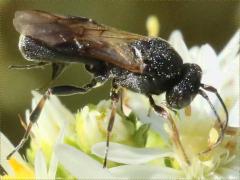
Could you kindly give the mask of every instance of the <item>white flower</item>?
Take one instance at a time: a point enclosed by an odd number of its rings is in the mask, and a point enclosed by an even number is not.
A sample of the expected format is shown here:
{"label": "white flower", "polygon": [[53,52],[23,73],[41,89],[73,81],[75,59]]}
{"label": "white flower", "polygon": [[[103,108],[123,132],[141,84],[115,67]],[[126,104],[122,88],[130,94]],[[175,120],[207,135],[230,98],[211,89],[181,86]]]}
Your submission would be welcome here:
{"label": "white flower", "polygon": [[[237,179],[240,175],[239,159],[240,149],[236,139],[239,137],[239,81],[239,47],[240,31],[237,31],[233,37],[221,53],[217,55],[210,45],[207,44],[200,47],[194,47],[188,50],[179,31],[172,32],[169,41],[182,57],[184,62],[197,63],[203,68],[203,75],[202,82],[213,86],[217,88],[225,103],[229,111],[229,126],[225,135],[224,142],[209,153],[201,156],[197,154],[206,149],[209,138],[213,138],[215,132],[212,128],[216,118],[206,101],[200,96],[195,98],[191,105],[191,116],[184,110],[179,111],[179,116],[174,117],[178,127],[182,143],[191,164],[189,165],[183,162],[181,156],[173,147],[166,135],[169,130],[164,125],[164,120],[159,117],[157,113],[152,113],[148,116],[149,106],[148,99],[141,95],[126,91],[124,95],[125,110],[132,110],[139,118],[144,123],[151,123],[151,128],[159,133],[165,141],[166,145],[162,152],[153,153],[151,148],[140,148],[126,147],[126,145],[115,144],[111,143],[109,153],[109,160],[125,164],[124,166],[120,166],[110,169],[111,172],[119,177],[138,178],[165,178],[169,177],[173,178],[202,179]],[[92,152],[98,156],[103,157],[105,147],[104,143],[99,143],[92,147]],[[223,119],[225,116],[222,109],[216,97],[209,93],[211,100]],[[165,159],[160,157],[170,158],[170,166],[166,164],[162,163]],[[160,104],[164,97],[154,97]],[[158,172],[163,172],[162,177]],[[230,126],[237,127],[232,129]],[[172,156],[168,155],[172,152]],[[157,160],[161,163],[156,163]],[[227,74],[225,71],[229,71]],[[166,165],[168,166],[166,171]]]}
{"label": "white flower", "polygon": [[43,154],[41,149],[37,150],[34,163],[34,167],[31,166],[27,161],[23,159],[19,153],[17,151],[8,161],[6,158],[9,153],[14,149],[14,147],[4,134],[0,131],[0,153],[1,151],[0,158],[0,163],[3,169],[5,170],[7,174],[0,176],[1,179],[31,179],[35,178],[40,179],[46,178],[49,179],[54,179],[56,173],[57,161],[52,161],[49,166],[49,168],[47,168],[47,166],[44,155]]}

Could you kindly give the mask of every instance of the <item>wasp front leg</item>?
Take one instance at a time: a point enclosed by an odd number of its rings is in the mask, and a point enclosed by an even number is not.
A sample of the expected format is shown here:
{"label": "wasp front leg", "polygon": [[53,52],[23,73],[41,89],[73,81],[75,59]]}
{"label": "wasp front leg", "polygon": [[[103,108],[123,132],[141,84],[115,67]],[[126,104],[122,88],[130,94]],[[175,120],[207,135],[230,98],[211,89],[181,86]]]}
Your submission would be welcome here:
{"label": "wasp front leg", "polygon": [[172,140],[176,147],[181,151],[184,160],[189,166],[190,164],[190,162],[186,154],[182,144],[180,140],[179,133],[176,125],[170,113],[166,111],[164,107],[161,106],[156,104],[152,96],[150,95],[148,96],[151,107],[158,113],[166,120],[167,120],[172,130],[171,135]]}

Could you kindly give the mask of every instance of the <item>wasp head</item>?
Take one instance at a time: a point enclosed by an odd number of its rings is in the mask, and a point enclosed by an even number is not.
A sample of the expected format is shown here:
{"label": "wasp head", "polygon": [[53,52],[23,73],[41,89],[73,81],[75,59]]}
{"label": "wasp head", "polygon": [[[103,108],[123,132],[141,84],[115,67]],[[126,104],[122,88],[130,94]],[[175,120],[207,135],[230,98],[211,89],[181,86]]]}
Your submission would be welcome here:
{"label": "wasp head", "polygon": [[176,109],[180,109],[190,104],[194,98],[198,93],[199,87],[200,87],[202,70],[201,69],[197,64],[193,64],[185,63],[187,64],[183,64],[182,73],[182,75],[178,83],[177,83],[171,88],[166,92],[166,99],[169,106]]}

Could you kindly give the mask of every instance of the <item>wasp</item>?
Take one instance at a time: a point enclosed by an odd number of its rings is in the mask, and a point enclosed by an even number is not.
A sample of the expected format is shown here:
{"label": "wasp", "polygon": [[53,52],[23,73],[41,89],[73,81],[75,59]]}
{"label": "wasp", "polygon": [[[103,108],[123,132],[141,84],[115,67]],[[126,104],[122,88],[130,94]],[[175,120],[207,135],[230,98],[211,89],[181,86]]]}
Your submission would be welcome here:
{"label": "wasp", "polygon": [[[111,114],[107,130],[105,159],[103,166],[106,168],[110,134],[113,127],[117,104],[120,98],[120,91],[122,87],[138,93],[144,94],[149,100],[151,107],[164,118],[169,119],[169,114],[165,107],[174,110],[181,109],[189,105],[198,94],[205,98],[210,107],[213,111],[219,124],[220,134],[215,144],[208,148],[205,152],[207,152],[221,143],[224,137],[224,132],[228,123],[228,111],[221,97],[216,89],[212,86],[201,83],[202,69],[196,64],[184,63],[180,56],[166,40],[159,38],[149,37],[123,31],[98,23],[91,19],[83,17],[67,16],[58,15],[36,10],[27,10],[25,11],[17,11],[13,20],[13,24],[16,30],[20,33],[19,46],[19,50],[25,59],[33,62],[33,64],[23,65],[14,65],[10,68],[21,69],[27,69],[43,67],[47,65],[52,65],[52,81],[56,80],[68,65],[76,63],[84,63],[87,71],[93,75],[91,81],[87,84],[81,87],[70,85],[65,85],[50,87],[45,93],[35,108],[31,113],[30,118],[30,122],[22,139],[13,151],[8,156],[8,158],[22,147],[27,140],[31,130],[32,125],[36,122],[44,106],[45,101],[52,95],[65,96],[77,94],[83,94],[100,85],[104,84],[108,79],[112,79],[112,87],[110,93],[110,97],[112,101],[111,108]],[[223,123],[219,115],[207,95],[206,91],[214,93],[219,100],[226,114],[226,118]],[[157,105],[154,100],[153,95],[159,95],[166,92],[166,106]]]}

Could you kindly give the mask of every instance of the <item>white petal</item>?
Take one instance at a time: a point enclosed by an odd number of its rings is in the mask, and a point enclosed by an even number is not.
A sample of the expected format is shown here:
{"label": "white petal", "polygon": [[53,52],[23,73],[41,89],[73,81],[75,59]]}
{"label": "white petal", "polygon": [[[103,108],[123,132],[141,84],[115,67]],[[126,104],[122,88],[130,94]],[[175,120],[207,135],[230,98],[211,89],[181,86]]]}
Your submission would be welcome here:
{"label": "white petal", "polygon": [[233,59],[229,58],[227,63],[222,67],[222,73],[224,74],[224,78],[222,81],[221,93],[224,97],[229,99],[234,102],[236,100],[234,99],[239,99],[239,77],[240,65],[239,67],[240,60],[240,56],[238,53]]}
{"label": "white petal", "polygon": [[[158,158],[162,157],[166,157],[173,156],[173,153],[170,152],[165,150],[161,150],[156,148],[139,148],[131,147],[126,145],[115,143],[110,143],[109,150],[108,159],[112,161],[127,164],[138,164],[145,163]],[[105,150],[106,144],[105,142],[95,144],[92,148],[92,153],[103,158],[105,154]]]}
{"label": "white petal", "polygon": [[224,48],[221,52],[218,57],[222,64],[227,64],[229,60],[229,57],[233,56],[231,55],[236,55],[239,50],[240,46],[239,42],[240,38],[240,30],[238,30],[233,36],[229,42]]}
{"label": "white petal", "polygon": [[40,150],[41,149],[37,150],[35,158],[34,167],[35,171],[35,175],[37,179],[43,179],[48,178],[46,163],[45,158],[42,151]]}
{"label": "white petal", "polygon": [[[49,166],[48,174],[50,179],[55,179],[57,169],[58,163],[58,159],[55,153],[55,152],[56,151],[52,152],[52,154]],[[65,133],[65,129],[66,125],[64,123],[61,128],[60,134],[59,135],[57,139],[55,144],[58,144],[63,143]]]}
{"label": "white petal", "polygon": [[173,47],[179,54],[182,58],[184,62],[184,63],[189,62],[193,62],[191,58],[190,57],[187,46],[186,45],[183,39],[183,37],[180,31],[177,30],[172,32],[169,38],[169,42]]}
{"label": "white petal", "polygon": [[[2,132],[0,132],[0,163],[1,165],[6,171],[9,175],[14,175],[13,171],[8,162],[6,158],[9,153],[14,149],[14,146],[12,144]],[[20,162],[24,164],[26,164],[18,152],[14,153],[16,154],[13,154],[12,158],[13,158]]]}
{"label": "white petal", "polygon": [[143,179],[152,179],[156,178],[161,179],[175,179],[183,177],[183,176],[182,172],[179,171],[171,168],[154,166],[152,165],[123,165],[125,166],[120,166],[109,169],[111,173],[118,177],[124,178]]}
{"label": "white petal", "polygon": [[233,127],[240,127],[240,121],[239,116],[240,118],[239,111],[240,107],[239,106],[239,102],[240,104],[239,99],[235,104],[233,108],[231,110],[229,116],[229,122],[228,126]]}
{"label": "white petal", "polygon": [[218,61],[216,53],[214,49],[208,44],[205,44],[201,46],[199,50],[198,55],[197,64],[200,65],[203,70],[208,71],[210,69],[214,69],[217,64],[218,67]]}
{"label": "white petal", "polygon": [[64,166],[65,169],[69,171],[72,175],[80,179],[87,178],[100,178],[98,177],[105,178],[113,178],[109,172],[108,170],[102,168],[102,164],[101,164],[95,160],[85,154],[79,150],[70,146],[64,144],[60,144],[56,146],[56,150],[55,151],[60,163]]}
{"label": "white petal", "polygon": [[56,174],[57,170],[58,163],[58,159],[55,153],[56,152],[52,152],[52,154],[49,166],[48,175],[49,179],[55,179]]}
{"label": "white petal", "polygon": [[212,85],[213,86],[218,89],[219,89],[223,78],[224,78],[220,70],[220,68],[216,53],[210,45],[206,44],[206,45],[201,46],[198,56],[197,64],[201,67],[203,72],[202,81],[203,83]]}
{"label": "white petal", "polygon": [[195,63],[193,62],[197,63],[196,60],[197,59],[200,48],[198,46],[194,46],[190,48],[189,53],[193,63]]}

